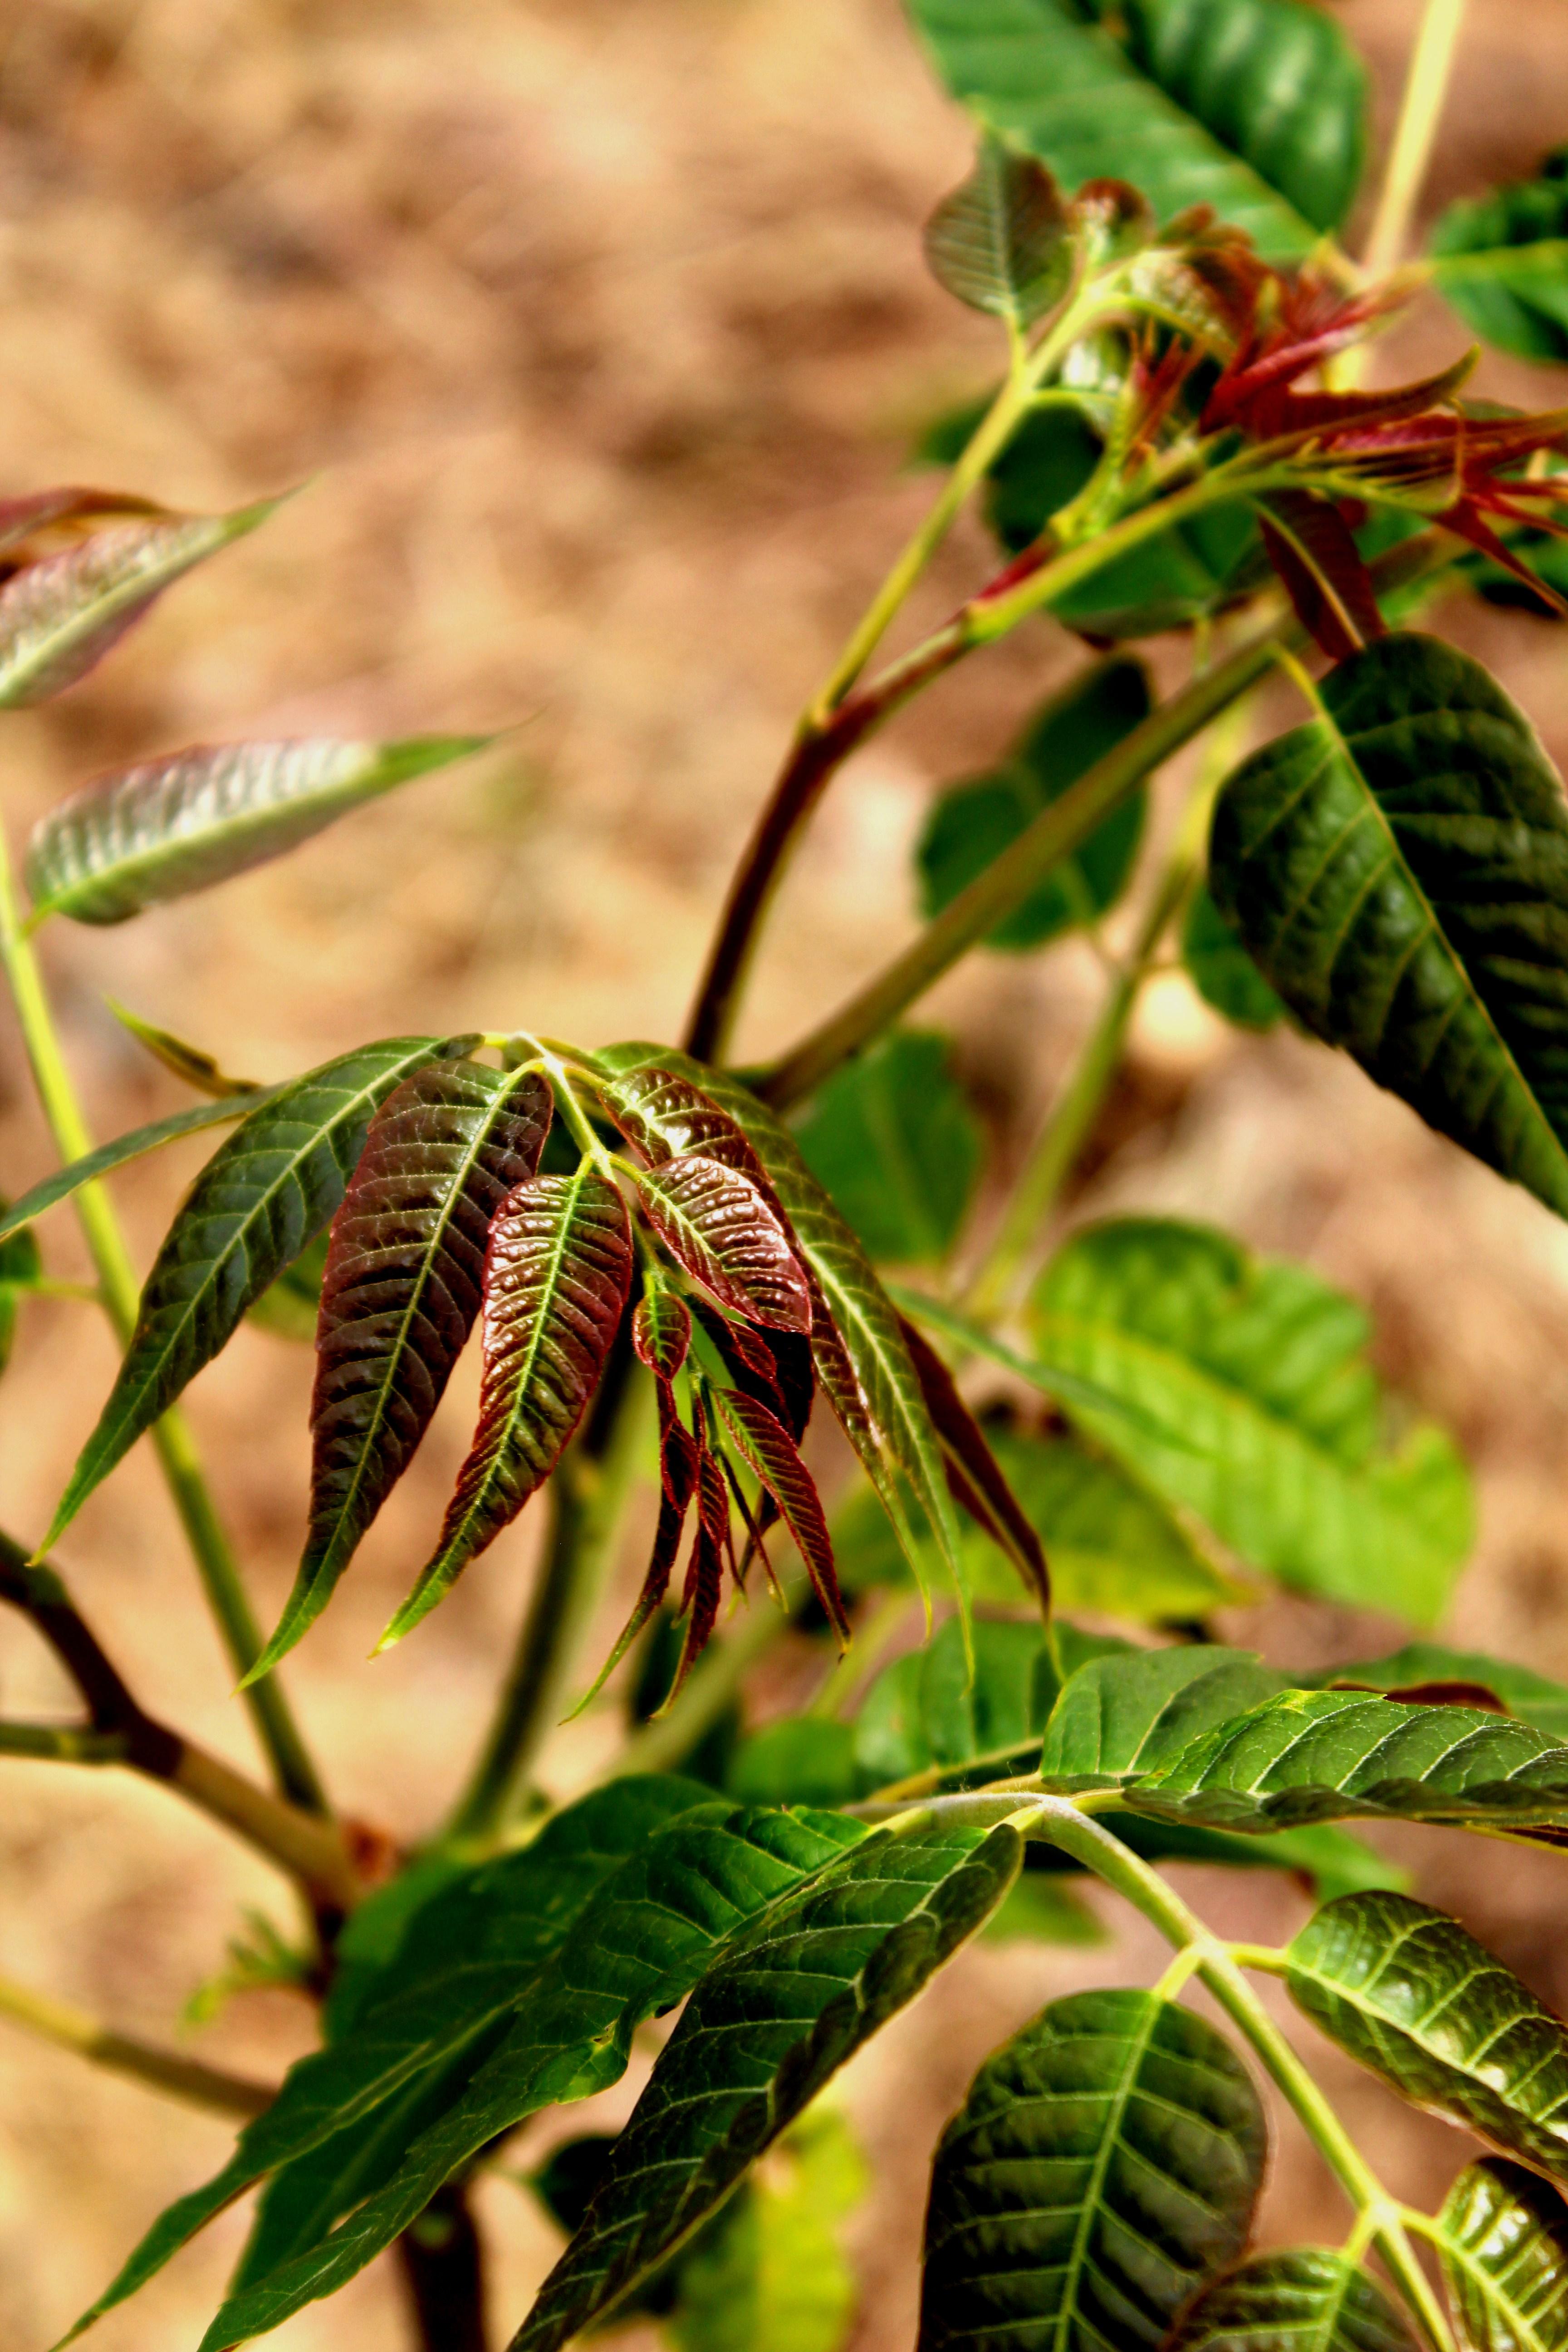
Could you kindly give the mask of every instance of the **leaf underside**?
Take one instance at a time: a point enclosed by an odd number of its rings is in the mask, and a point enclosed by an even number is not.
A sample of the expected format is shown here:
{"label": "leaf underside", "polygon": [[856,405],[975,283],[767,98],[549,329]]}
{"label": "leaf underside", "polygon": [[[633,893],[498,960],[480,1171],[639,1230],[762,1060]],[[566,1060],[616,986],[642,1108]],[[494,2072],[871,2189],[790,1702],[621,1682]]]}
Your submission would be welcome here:
{"label": "leaf underside", "polygon": [[1052,307],[1066,289],[1072,267],[1066,211],[1052,177],[1033,156],[1022,155],[994,136],[983,135],[972,175],[939,205],[927,226],[924,240],[926,262],[940,283],[968,307],[996,316],[1023,331]]}
{"label": "leaf underside", "polygon": [[1446,2286],[1463,2340],[1474,2352],[1562,2352],[1568,2344],[1568,2212],[1559,2193],[1535,2174],[1504,2159],[1490,2158],[1468,2168],[1457,2180],[1439,2215],[1438,2253]]}
{"label": "leaf underside", "polygon": [[1299,2247],[1256,2256],[1208,2286],[1184,2315],[1170,2340],[1169,2352],[1414,2352],[1414,2341],[1402,2317],[1376,2283],[1339,2252],[1319,2247]]}
{"label": "leaf underside", "polygon": [[763,1194],[745,1174],[704,1153],[677,1154],[637,1177],[639,1199],[652,1226],[677,1261],[721,1307],[767,1327],[803,1333],[811,1329],[812,1307],[806,1276],[797,1264],[785,1229]]}

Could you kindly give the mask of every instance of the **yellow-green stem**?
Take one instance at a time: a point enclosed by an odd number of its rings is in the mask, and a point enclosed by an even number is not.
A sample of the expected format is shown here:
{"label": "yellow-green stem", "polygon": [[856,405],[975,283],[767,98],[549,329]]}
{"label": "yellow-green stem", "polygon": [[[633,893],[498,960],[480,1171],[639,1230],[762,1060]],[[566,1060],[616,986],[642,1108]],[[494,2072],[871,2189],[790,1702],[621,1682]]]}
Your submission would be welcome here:
{"label": "yellow-green stem", "polygon": [[94,2063],[209,2111],[247,2118],[261,2113],[276,2096],[272,2088],[112,2032],[89,2014],[70,2005],[0,1979],[0,2013],[40,2039],[74,2053]]}
{"label": "yellow-green stem", "polygon": [[1368,276],[1376,278],[1394,268],[1401,260],[1426,178],[1447,95],[1466,10],[1466,0],[1426,0],[1409,67],[1394,135],[1363,263]]}

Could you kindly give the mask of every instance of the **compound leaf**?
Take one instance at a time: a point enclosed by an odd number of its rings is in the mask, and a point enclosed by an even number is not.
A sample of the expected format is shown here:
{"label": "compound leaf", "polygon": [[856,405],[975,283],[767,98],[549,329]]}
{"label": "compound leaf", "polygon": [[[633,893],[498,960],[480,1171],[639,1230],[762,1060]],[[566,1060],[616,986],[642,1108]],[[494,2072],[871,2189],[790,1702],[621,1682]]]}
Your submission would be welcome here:
{"label": "compound leaf", "polygon": [[988,1833],[917,1823],[900,1834],[877,1833],[734,1938],[698,1987],[615,2149],[584,2220],[513,2340],[510,2352],[554,2352],[644,2279],[710,2212],[755,2158],[848,2058],[918,1991],[997,1906],[1016,1876],[1023,1847],[1016,1829],[1005,1822]]}
{"label": "compound leaf", "polygon": [[489,1226],[507,1194],[535,1173],[553,1112],[550,1087],[536,1071],[506,1076],[464,1059],[427,1065],[402,1082],[377,1112],[331,1229],[317,1324],[317,1370],[311,1406],[313,1453],[309,1531],[293,1592],[253,1675],[269,1671],[321,1612],[368,1527],[420,1444],[479,1312]]}
{"label": "compound leaf", "polygon": [[1343,663],[1321,682],[1322,714],[1252,754],[1227,780],[1215,809],[1210,887],[1271,984],[1310,1030],[1350,1052],[1379,1084],[1404,1097],[1427,1123],[1568,1215],[1568,814],[1560,782],[1527,719],[1477,661],[1428,636],[1390,635]]}
{"label": "compound leaf", "polygon": [[942,80],[980,119],[1038,155],[1067,188],[1106,176],[1131,179],[1144,192],[1163,222],[1200,203],[1251,236],[1267,257],[1282,261],[1305,257],[1321,229],[1337,226],[1353,198],[1361,167],[1366,89],[1365,70],[1333,20],[1300,0],[1215,0],[1199,11],[1172,0],[1128,0],[1125,44],[1071,0],[914,0],[913,15]]}
{"label": "compound leaf", "polygon": [[1065,2352],[1100,2352],[1107,2344],[1154,2352],[1195,2287],[1235,2257],[1245,2244],[1261,2180],[1266,2142],[1264,2116],[1246,2068],[1216,2029],[1176,2004],[1139,1990],[1087,1991],[1051,2004],[984,2066],[937,2148],[928,2214],[919,2352],[971,2344],[979,2352],[1030,2352],[1046,2339]]}
{"label": "compound leaf", "polygon": [[1322,2032],[1411,2102],[1436,2110],[1533,2168],[1563,2179],[1568,2172],[1568,2032],[1517,1978],[1451,1917],[1401,1894],[1371,1892],[1344,1896],[1318,1912],[1287,1948],[1287,1981],[1293,2000]]}
{"label": "compound leaf", "polygon": [[637,1176],[637,1197],[651,1226],[679,1263],[721,1307],[763,1326],[804,1334],[811,1329],[811,1299],[805,1275],[797,1263],[787,1231],[762,1192],[743,1173],[703,1153],[679,1153]]}
{"label": "compound leaf", "polygon": [[1035,157],[1020,153],[999,138],[983,134],[971,176],[939,205],[927,226],[923,243],[927,262],[938,282],[967,306],[997,317],[1022,331],[1053,307],[1065,290],[1073,268],[1068,213],[1053,178]]}
{"label": "compound leaf", "polygon": [[1468,327],[1496,346],[1525,359],[1552,362],[1568,361],[1568,147],[1546,155],[1534,180],[1509,183],[1477,201],[1455,203],[1441,215],[1433,231],[1428,250],[1434,280]]}
{"label": "compound leaf", "polygon": [[617,1188],[584,1160],[570,1176],[539,1175],[510,1190],[493,1217],[483,1274],[483,1371],[477,1428],[447,1510],[437,1549],[382,1638],[382,1646],[400,1639],[437,1603],[469,1560],[494,1540],[551,1475],[596,1389],[629,1294],[634,1263],[629,1215]]}
{"label": "compound leaf", "polygon": [[1568,2213],[1559,2194],[1537,2175],[1507,2160],[1489,2158],[1469,2167],[1456,2181],[1438,2217],[1436,2242],[1443,2275],[1458,2329],[1470,2352],[1562,2352],[1568,2344]]}
{"label": "compound leaf", "polygon": [[802,1157],[874,1260],[893,1264],[937,1264],[944,1261],[958,1236],[980,1169],[983,1137],[966,1096],[950,1072],[951,1041],[935,1032],[897,1030],[881,1038],[825,1083],[795,1124],[795,1140]]}
{"label": "compound leaf", "polygon": [[1217,1231],[1174,1221],[1136,1217],[1086,1229],[1072,1236],[1046,1270],[1032,1297],[1034,1351],[1045,1369],[1080,1377],[1137,1409],[1138,1421],[1102,1409],[1087,1394],[1067,1399],[1071,1414],[1138,1479],[1172,1503],[1189,1507],[1242,1559],[1301,1590],[1430,1623],[1440,1612],[1471,1541],[1471,1507],[1465,1468],[1444,1433],[1419,1423],[1394,1448],[1384,1443],[1379,1388],[1363,1355],[1368,1323],[1362,1310],[1302,1266],[1255,1257]]}
{"label": "compound leaf", "polygon": [[352,809],[414,778],[486,747],[489,737],[426,737],[390,744],[315,739],[203,745],[100,776],[47,813],[33,830],[25,873],[36,919],[58,912],[100,926],[122,921],[145,908],[210,887],[300,844]]}
{"label": "compound leaf", "polygon": [[279,1097],[299,1081],[290,1081],[195,1106],[115,1138],[42,1180],[0,1213],[0,1242],[80,1189],[127,1162],[186,1136],[219,1125],[235,1123]]}
{"label": "compound leaf", "polygon": [[1376,2283],[1341,2252],[1320,2247],[1299,2247],[1253,2257],[1205,2288],[1183,2315],[1169,2342],[1169,2352],[1414,2352],[1414,2341],[1402,2317]]}
{"label": "compound leaf", "polygon": [[[203,1171],[178,1213],[144,1286],[138,1320],[110,1399],[80,1456],[43,1549],[51,1547],[86,1499],[141,1434],[175,1402],[192,1378],[222,1349],[246,1313],[337,1211],[377,1107],[402,1079],[420,1065],[460,1053],[474,1040],[405,1036],[360,1047],[277,1089],[266,1100],[243,1097],[243,1121]],[[234,1102],[216,1107],[233,1116]]]}

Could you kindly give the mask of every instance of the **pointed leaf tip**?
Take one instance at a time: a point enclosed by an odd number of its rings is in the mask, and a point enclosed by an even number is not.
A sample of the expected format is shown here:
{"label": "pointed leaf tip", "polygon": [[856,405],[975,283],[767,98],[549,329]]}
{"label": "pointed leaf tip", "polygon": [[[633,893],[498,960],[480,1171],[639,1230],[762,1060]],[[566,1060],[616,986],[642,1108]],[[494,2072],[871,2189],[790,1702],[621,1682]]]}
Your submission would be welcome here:
{"label": "pointed leaf tip", "polygon": [[637,1194],[649,1223],[680,1265],[721,1307],[767,1327],[805,1334],[812,1328],[812,1304],[807,1278],[797,1260],[789,1233],[762,1191],[742,1172],[702,1153],[684,1152],[637,1175]]}

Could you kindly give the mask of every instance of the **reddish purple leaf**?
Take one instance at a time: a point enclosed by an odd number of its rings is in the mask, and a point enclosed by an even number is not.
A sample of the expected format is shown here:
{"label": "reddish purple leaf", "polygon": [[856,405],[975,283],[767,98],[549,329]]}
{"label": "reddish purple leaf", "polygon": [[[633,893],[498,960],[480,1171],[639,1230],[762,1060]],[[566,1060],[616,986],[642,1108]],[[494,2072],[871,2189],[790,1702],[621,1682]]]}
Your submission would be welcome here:
{"label": "reddish purple leaf", "polygon": [[1039,1535],[1016,1501],[976,1419],[960,1393],[945,1363],[914,1324],[900,1316],[902,1332],[942,1447],[950,1489],[960,1505],[1014,1563],[1024,1583],[1047,1614],[1050,1603],[1049,1570]]}
{"label": "reddish purple leaf", "polygon": [[686,1303],[676,1294],[661,1286],[647,1287],[634,1314],[632,1334],[637,1358],[664,1382],[671,1381],[680,1371],[686,1360],[690,1339],[691,1317]]}
{"label": "reddish purple leaf", "polygon": [[1386,632],[1370,576],[1351,530],[1336,505],[1301,490],[1273,493],[1259,512],[1264,546],[1304,627],[1330,659],[1338,663]]}
{"label": "reddish purple leaf", "polygon": [[848,1639],[848,1625],[837,1580],[831,1541],[816,1487],[787,1429],[768,1408],[740,1391],[714,1391],[714,1402],[732,1444],[773,1500],[800,1553],[816,1592],[841,1643]]}
{"label": "reddish purple leaf", "polygon": [[383,1637],[383,1645],[402,1637],[440,1600],[467,1563],[494,1539],[551,1475],[595,1393],[629,1294],[634,1264],[629,1213],[617,1189],[585,1160],[571,1176],[537,1176],[509,1192],[494,1219],[484,1271],[483,1372],[478,1424],[432,1557]]}
{"label": "reddish purple leaf", "polygon": [[722,1571],[727,1553],[733,1566],[729,1530],[729,1496],[723,1475],[712,1454],[704,1448],[699,1470],[697,1533],[683,1587],[683,1607],[689,1613],[686,1633],[673,1683],[658,1713],[663,1713],[678,1696],[694,1663],[710,1640],[717,1621],[722,1586]]}
{"label": "reddish purple leaf", "polygon": [[806,1277],[795,1255],[789,1234],[761,1190],[746,1175],[705,1154],[687,1152],[666,1160],[636,1179],[641,1204],[655,1232],[685,1271],[721,1306],[756,1323],[805,1334],[812,1328],[812,1306]]}

